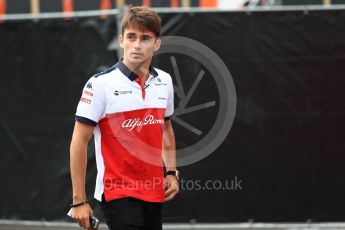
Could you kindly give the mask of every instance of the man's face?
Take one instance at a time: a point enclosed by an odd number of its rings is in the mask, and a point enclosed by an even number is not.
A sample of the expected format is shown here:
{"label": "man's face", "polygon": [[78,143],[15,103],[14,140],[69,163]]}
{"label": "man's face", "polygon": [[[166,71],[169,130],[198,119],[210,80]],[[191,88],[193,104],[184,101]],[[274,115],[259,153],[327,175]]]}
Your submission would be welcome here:
{"label": "man's face", "polygon": [[120,47],[124,49],[124,60],[125,64],[129,64],[135,68],[140,65],[146,62],[150,63],[153,55],[155,51],[159,49],[161,43],[160,39],[156,37],[152,32],[148,31],[143,31],[137,28],[133,27],[129,27],[128,29],[125,29],[124,34],[119,36]]}

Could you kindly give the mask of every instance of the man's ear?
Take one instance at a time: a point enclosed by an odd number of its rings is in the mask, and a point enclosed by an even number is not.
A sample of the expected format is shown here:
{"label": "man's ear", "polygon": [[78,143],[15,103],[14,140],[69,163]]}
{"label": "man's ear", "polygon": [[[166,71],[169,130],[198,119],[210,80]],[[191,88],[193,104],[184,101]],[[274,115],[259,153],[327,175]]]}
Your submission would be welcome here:
{"label": "man's ear", "polygon": [[123,37],[121,33],[118,38],[119,44],[122,49],[123,47]]}
{"label": "man's ear", "polygon": [[155,42],[154,48],[154,52],[158,51],[160,49],[161,43],[161,39],[159,38],[157,38]]}

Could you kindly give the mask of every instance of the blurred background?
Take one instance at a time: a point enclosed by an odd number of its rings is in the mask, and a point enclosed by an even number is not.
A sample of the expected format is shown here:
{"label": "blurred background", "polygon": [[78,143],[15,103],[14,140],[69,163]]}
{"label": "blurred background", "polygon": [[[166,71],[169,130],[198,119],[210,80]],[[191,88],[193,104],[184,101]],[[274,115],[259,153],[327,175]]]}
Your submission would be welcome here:
{"label": "blurred background", "polygon": [[146,5],[152,7],[199,7],[204,8],[227,9],[239,9],[248,6],[277,6],[316,5],[332,6],[345,4],[344,0],[0,0],[0,14],[9,13],[19,13],[42,12],[52,12],[71,11],[69,10],[78,11],[108,9],[112,9],[122,7],[126,5]]}
{"label": "blurred background", "polygon": [[[146,5],[154,8],[162,18],[162,36],[179,36],[192,39],[205,45],[218,55],[230,71],[236,90],[237,103],[233,125],[225,140],[211,155],[196,163],[180,168],[183,186],[177,198],[164,206],[165,229],[345,229],[345,139],[345,78],[344,74],[345,52],[345,0],[132,0],[0,0],[0,137],[1,149],[0,172],[0,229],[36,229],[40,228],[67,229],[76,227],[66,216],[71,199],[71,188],[69,168],[69,147],[74,121],[74,114],[84,85],[92,75],[114,65],[121,56],[117,40],[121,17],[129,5]],[[222,96],[217,85],[217,76],[191,55],[175,53],[154,56],[154,65],[172,74],[175,86],[181,87],[187,92],[192,88],[201,70],[205,73],[187,104],[188,109],[215,100],[215,106],[187,112],[173,120],[178,149],[204,142],[204,138],[219,117]],[[87,189],[90,201],[93,196],[96,171],[93,142],[89,146]],[[95,213],[104,223],[104,219],[96,202],[92,201]],[[181,95],[175,94],[175,108],[180,106]],[[184,84],[178,86],[178,75]]]}

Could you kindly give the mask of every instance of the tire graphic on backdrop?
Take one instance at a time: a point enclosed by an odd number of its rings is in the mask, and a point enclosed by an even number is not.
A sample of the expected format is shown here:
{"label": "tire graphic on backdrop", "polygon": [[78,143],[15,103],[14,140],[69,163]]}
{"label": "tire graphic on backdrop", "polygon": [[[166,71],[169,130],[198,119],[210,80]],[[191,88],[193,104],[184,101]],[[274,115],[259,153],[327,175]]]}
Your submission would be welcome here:
{"label": "tire graphic on backdrop", "polygon": [[[236,112],[236,104],[237,100],[236,95],[236,91],[232,77],[227,67],[217,54],[206,46],[199,42],[185,37],[169,36],[162,37],[162,47],[156,54],[170,54],[176,80],[178,84],[177,89],[182,81],[177,73],[175,69],[177,65],[175,60],[173,54],[182,54],[192,58],[201,63],[210,72],[216,83],[219,95],[219,109],[217,117],[212,127],[204,137],[196,143],[188,147],[177,150],[177,166],[183,166],[192,164],[203,159],[215,151],[226,138],[232,126]],[[196,78],[196,79],[186,95],[180,92],[175,92],[180,99],[179,105],[175,110],[172,120],[188,129],[195,134],[200,135],[201,131],[196,129],[179,118],[181,114],[194,112],[202,109],[206,109],[213,106],[218,102],[214,101],[208,101],[203,104],[189,108],[185,108],[186,104],[199,83],[204,75],[205,71],[201,69]]]}

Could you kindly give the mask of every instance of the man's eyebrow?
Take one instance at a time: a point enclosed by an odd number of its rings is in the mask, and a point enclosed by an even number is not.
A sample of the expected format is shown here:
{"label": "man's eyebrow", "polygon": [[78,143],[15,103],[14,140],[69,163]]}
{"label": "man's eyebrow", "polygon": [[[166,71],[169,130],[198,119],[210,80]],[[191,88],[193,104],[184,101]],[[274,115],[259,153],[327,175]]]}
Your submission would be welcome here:
{"label": "man's eyebrow", "polygon": [[[146,38],[152,38],[155,37],[149,34],[142,34],[141,37]],[[126,36],[137,36],[137,34],[133,32],[129,32],[124,35]]]}
{"label": "man's eyebrow", "polygon": [[130,32],[125,35],[127,36],[132,36],[137,34],[133,33]]}
{"label": "man's eyebrow", "polygon": [[154,37],[148,34],[143,34],[142,37],[151,38],[152,38]]}

